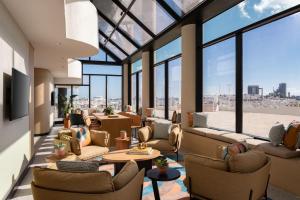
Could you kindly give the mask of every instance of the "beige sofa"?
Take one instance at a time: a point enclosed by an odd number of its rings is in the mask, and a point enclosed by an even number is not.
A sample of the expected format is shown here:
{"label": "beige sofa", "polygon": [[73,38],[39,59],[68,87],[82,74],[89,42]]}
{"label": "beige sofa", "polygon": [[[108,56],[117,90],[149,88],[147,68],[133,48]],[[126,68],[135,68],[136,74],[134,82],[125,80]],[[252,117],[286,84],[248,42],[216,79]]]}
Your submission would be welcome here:
{"label": "beige sofa", "polygon": [[171,132],[168,139],[155,139],[154,137],[155,131],[153,127],[148,126],[141,128],[138,132],[138,136],[139,142],[143,142],[147,144],[147,146],[160,150],[161,152],[165,152],[167,153],[169,152],[176,153],[176,158],[178,162],[178,152],[180,148],[181,144],[182,135],[182,131],[179,125],[172,125],[171,130]]}
{"label": "beige sofa", "polygon": [[64,200],[97,200],[101,199],[110,200],[122,200],[126,199],[135,200],[141,200],[142,195],[144,176],[144,170],[138,171],[137,164],[133,161],[129,161],[115,177],[112,177],[109,172],[105,171],[95,172],[70,172],[54,170],[43,168],[33,168],[33,182],[31,183],[32,193],[35,200],[51,200],[55,199]]}
{"label": "beige sofa", "polygon": [[219,145],[227,145],[236,142],[246,142],[251,149],[259,149],[265,152],[272,161],[270,176],[270,184],[292,193],[300,197],[299,182],[300,184],[300,152],[291,151],[283,147],[275,147],[270,144],[270,142],[264,140],[256,139],[250,136],[234,133],[206,128],[200,128],[184,127],[183,130],[182,148],[184,152],[186,152],[203,155],[210,157],[217,158],[217,152],[216,150]]}
{"label": "beige sofa", "polygon": [[252,200],[256,200],[260,199],[265,196],[266,198],[266,191],[268,184],[269,174],[271,162],[270,159],[267,159],[267,163],[265,163],[266,160],[259,166],[257,170],[247,173],[234,173],[227,170],[226,162],[223,160],[219,160],[201,156],[195,155],[185,155],[186,178],[185,183],[192,198],[193,197],[218,200],[232,200],[239,199],[244,200],[248,199]]}

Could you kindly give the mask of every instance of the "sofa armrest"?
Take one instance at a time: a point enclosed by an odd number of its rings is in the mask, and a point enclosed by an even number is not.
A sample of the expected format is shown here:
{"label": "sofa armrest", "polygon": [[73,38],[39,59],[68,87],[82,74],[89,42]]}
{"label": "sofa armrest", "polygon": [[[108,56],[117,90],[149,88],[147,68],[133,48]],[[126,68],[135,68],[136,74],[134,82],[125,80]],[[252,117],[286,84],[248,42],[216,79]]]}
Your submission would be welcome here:
{"label": "sofa armrest", "polygon": [[152,137],[152,129],[148,126],[144,127],[143,127],[138,130],[138,137],[140,142],[148,142]]}
{"label": "sofa armrest", "polygon": [[92,130],[90,131],[91,135],[92,144],[99,146],[105,147],[109,147],[110,135],[107,131],[100,131],[96,130]]}

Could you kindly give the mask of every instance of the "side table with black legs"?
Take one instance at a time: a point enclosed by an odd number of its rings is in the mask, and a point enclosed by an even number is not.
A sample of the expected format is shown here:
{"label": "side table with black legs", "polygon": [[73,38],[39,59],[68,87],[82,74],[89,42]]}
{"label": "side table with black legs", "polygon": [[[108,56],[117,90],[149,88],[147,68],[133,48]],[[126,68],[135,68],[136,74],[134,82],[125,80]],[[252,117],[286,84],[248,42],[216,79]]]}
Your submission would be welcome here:
{"label": "side table with black legs", "polygon": [[154,169],[148,170],[147,175],[148,178],[151,179],[154,193],[155,199],[156,200],[160,200],[159,190],[158,188],[157,181],[172,181],[177,179],[180,177],[180,173],[178,170],[170,168],[168,168],[166,173],[164,174],[160,174],[158,169],[156,168]]}

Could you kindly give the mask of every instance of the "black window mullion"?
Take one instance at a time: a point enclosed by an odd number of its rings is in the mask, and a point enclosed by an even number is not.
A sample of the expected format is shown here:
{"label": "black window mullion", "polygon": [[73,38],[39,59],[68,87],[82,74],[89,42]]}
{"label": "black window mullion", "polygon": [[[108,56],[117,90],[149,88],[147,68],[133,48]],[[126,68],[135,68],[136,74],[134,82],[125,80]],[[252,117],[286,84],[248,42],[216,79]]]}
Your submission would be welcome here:
{"label": "black window mullion", "polygon": [[89,108],[91,108],[91,77],[89,74]]}
{"label": "black window mullion", "polygon": [[131,80],[131,63],[128,63],[128,75],[127,73],[128,79],[128,105],[131,105],[131,98],[132,94],[131,89],[131,83],[132,85]]}
{"label": "black window mullion", "polygon": [[165,63],[165,71],[164,69],[165,73],[165,119],[168,119],[169,117],[168,110],[169,112],[169,80],[168,82],[169,78],[168,76],[169,68],[169,63],[167,60]]}
{"label": "black window mullion", "polygon": [[140,73],[137,73],[135,74],[136,78],[135,76],[136,82],[136,113],[138,113],[139,103],[139,78],[138,74]]}
{"label": "black window mullion", "polygon": [[108,76],[105,76],[105,83],[106,81],[105,88],[105,93],[106,105],[105,103],[107,109],[108,104]]}
{"label": "black window mullion", "polygon": [[240,32],[236,34],[236,132],[238,133],[242,133],[243,129],[243,36],[242,32]]}
{"label": "black window mullion", "polygon": [[149,74],[149,99],[150,97],[149,102],[149,107],[153,108],[154,106],[154,67],[153,62],[154,62],[153,57],[153,53],[152,49],[149,53],[149,67],[150,65]]}
{"label": "black window mullion", "polygon": [[203,110],[203,51],[202,42],[202,23],[198,21],[196,24],[196,47],[195,52],[196,50],[196,55],[195,77],[195,91],[196,89],[195,97],[196,103],[195,101],[196,109],[195,107],[196,112],[202,112]]}

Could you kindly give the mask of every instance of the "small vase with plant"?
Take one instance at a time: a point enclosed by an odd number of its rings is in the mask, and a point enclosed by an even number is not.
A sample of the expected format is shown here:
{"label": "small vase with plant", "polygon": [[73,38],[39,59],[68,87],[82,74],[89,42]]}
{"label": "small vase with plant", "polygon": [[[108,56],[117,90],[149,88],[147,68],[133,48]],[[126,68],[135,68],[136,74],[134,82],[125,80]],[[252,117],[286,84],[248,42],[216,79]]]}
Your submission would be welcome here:
{"label": "small vase with plant", "polygon": [[154,162],[158,169],[160,174],[164,175],[165,174],[166,174],[168,167],[168,162],[166,157],[164,156],[160,156],[154,160]]}
{"label": "small vase with plant", "polygon": [[62,142],[58,142],[60,143],[54,144],[55,155],[58,157],[64,157],[65,155],[65,144],[62,143]]}
{"label": "small vase with plant", "polygon": [[114,111],[113,107],[109,106],[108,107],[103,110],[103,111],[106,116],[111,115],[115,114],[114,113]]}

